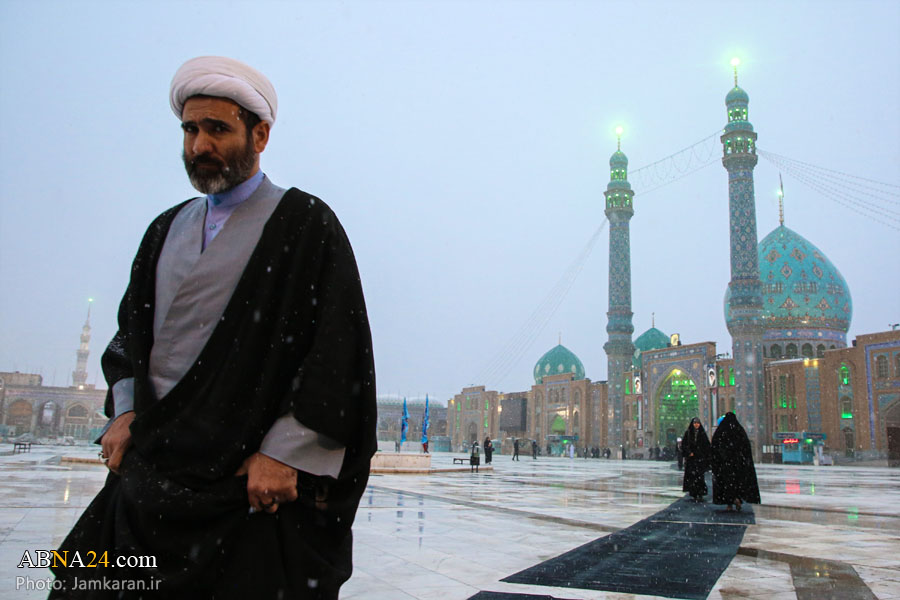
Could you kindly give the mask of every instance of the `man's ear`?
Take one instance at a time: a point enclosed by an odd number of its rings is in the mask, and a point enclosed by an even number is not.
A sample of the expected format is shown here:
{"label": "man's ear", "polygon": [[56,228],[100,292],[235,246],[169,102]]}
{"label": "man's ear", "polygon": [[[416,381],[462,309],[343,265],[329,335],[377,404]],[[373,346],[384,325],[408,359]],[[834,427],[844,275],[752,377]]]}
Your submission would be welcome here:
{"label": "man's ear", "polygon": [[265,149],[269,140],[269,135],[271,126],[267,121],[262,121],[255,125],[251,133],[253,142],[254,149],[257,154],[262,153]]}

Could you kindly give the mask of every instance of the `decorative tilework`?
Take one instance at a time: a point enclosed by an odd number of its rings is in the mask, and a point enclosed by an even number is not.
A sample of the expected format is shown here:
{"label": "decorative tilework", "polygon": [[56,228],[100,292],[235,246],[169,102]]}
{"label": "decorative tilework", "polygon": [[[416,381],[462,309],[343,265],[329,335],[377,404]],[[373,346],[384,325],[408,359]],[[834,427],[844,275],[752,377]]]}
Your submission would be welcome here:
{"label": "decorative tilework", "polygon": [[[633,193],[627,180],[627,158],[620,150],[610,158],[611,178],[605,193],[606,201],[605,213],[609,222],[609,279],[608,283],[609,303],[607,330],[609,337],[604,347],[608,361],[608,379],[614,382],[626,368],[631,366],[634,350],[631,337],[634,330],[632,320],[631,295],[630,234],[629,222],[634,213],[633,204]],[[619,446],[622,442],[622,427],[624,392],[621,385],[610,385],[608,389],[608,403],[612,417],[608,423],[608,444]]]}
{"label": "decorative tilework", "polygon": [[[758,252],[756,215],[753,170],[758,160],[755,151],[756,134],[748,120],[729,121],[721,140],[723,144],[723,165],[728,172],[731,281],[728,287],[725,308],[726,324],[732,336],[732,351],[734,359],[736,384],[735,389],[736,411],[755,445],[761,444],[764,422],[761,407],[763,392],[762,335],[764,327],[761,320],[763,309],[760,275],[760,263],[763,259],[771,268],[780,259],[770,252],[761,256]],[[727,102],[739,104],[742,111],[746,109],[748,98],[745,93],[738,95],[730,93]],[[785,261],[781,269],[792,269]]]}

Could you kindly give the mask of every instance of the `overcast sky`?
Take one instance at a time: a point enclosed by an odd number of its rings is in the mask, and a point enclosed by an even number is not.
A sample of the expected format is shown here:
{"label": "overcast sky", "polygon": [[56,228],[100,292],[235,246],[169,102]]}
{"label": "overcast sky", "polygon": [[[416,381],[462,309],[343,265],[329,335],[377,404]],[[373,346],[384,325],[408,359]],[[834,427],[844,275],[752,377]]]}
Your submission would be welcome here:
{"label": "overcast sky", "polygon": [[[170,78],[183,61],[197,55],[224,54],[256,66],[272,80],[279,97],[279,115],[261,166],[275,183],[319,195],[338,213],[357,254],[373,331],[379,394],[425,395],[442,402],[470,383],[508,392],[530,389],[533,364],[559,339],[582,359],[589,379],[605,379],[608,234],[604,231],[558,310],[515,362],[484,380],[475,379],[526,324],[603,222],[604,195],[617,124],[626,128],[621,144],[633,170],[671,155],[719,131],[726,122],[724,99],[733,84],[729,58],[741,56],[740,85],[747,91],[759,148],[819,168],[900,185],[899,3],[895,1],[702,3],[672,2],[36,2],[0,1],[0,369],[42,373],[46,384],[69,385],[88,297],[94,298],[89,381],[103,387],[99,356],[115,330],[115,315],[138,242],[151,218],[194,193],[180,164],[181,132],[167,100]],[[637,188],[631,238],[635,338],[652,325],[681,335],[683,343],[715,341],[721,353],[732,350],[721,307],[729,275],[727,173],[718,161],[654,191]],[[849,338],[900,322],[900,238],[899,223],[860,213],[851,198],[871,200],[857,187],[832,186],[834,196],[850,198],[844,206],[785,172],[786,224],[819,247],[841,271],[851,290],[854,312]],[[755,172],[759,239],[778,226],[778,168],[762,158]],[[692,163],[684,153],[662,165],[690,170],[706,159],[700,146]],[[890,196],[878,206],[900,213],[896,186]]]}

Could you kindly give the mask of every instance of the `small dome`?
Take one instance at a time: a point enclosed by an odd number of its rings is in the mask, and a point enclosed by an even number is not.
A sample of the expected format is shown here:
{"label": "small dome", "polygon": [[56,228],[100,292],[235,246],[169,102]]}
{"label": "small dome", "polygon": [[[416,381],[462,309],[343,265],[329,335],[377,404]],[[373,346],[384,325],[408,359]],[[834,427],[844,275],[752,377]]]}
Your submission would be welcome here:
{"label": "small dome", "polygon": [[726,95],[726,105],[731,105],[736,103],[749,104],[749,95],[741,88],[736,86]]}
{"label": "small dome", "polygon": [[541,384],[544,376],[572,373],[576,380],[584,379],[585,375],[583,364],[577,356],[561,344],[556,346],[543,355],[534,367],[534,376],[535,384]]}
{"label": "small dome", "polygon": [[618,149],[611,157],[609,163],[611,169],[620,168],[626,168],[628,164],[628,160],[626,155]]}
{"label": "small dome", "polygon": [[[765,237],[758,246],[758,252],[764,311],[762,315],[767,328],[763,338],[770,340],[791,339],[795,341],[837,341],[841,347],[846,346],[846,336],[852,316],[852,301],[849,288],[840,272],[818,248],[793,230],[781,225]],[[730,288],[725,295],[726,322],[730,320]]]}
{"label": "small dome", "polygon": [[634,367],[639,369],[642,368],[642,354],[647,351],[664,348],[668,346],[670,340],[669,336],[655,327],[651,327],[637,338],[634,342],[635,351],[632,362]]}

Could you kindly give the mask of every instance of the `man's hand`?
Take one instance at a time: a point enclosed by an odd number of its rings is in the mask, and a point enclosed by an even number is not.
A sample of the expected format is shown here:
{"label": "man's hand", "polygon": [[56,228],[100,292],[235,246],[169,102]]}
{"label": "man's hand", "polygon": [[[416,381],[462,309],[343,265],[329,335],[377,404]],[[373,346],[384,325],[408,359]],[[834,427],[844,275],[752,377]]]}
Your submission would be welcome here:
{"label": "man's hand", "polygon": [[118,473],[125,454],[130,447],[132,442],[130,429],[130,425],[135,417],[134,411],[129,411],[115,418],[111,426],[103,436],[101,440],[102,450],[102,456],[108,460],[107,465],[112,472]]}
{"label": "man's hand", "polygon": [[235,475],[248,474],[247,492],[250,504],[254,510],[275,513],[278,508],[279,504],[291,502],[297,499],[297,472],[294,468],[261,453],[257,452],[246,459]]}

